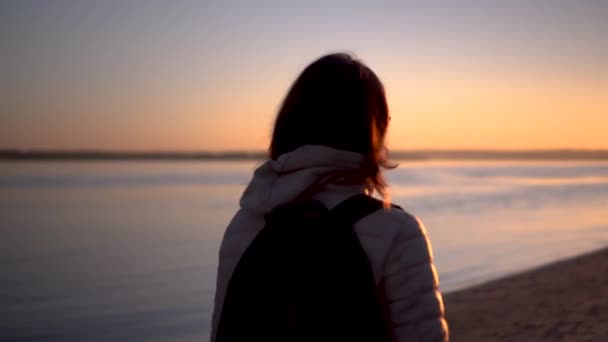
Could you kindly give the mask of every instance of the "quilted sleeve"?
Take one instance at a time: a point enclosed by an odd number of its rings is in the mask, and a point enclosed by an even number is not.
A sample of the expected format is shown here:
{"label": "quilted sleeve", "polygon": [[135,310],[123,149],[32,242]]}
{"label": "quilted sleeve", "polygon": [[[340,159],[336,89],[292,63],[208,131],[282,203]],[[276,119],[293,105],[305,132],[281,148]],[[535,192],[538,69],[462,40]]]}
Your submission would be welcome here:
{"label": "quilted sleeve", "polygon": [[438,289],[438,279],[435,267],[433,263],[432,249],[422,222],[412,216],[408,215],[388,252],[383,277],[384,293],[393,332],[394,341],[436,341],[443,342],[448,341],[448,328],[444,316],[444,308],[441,294]]}

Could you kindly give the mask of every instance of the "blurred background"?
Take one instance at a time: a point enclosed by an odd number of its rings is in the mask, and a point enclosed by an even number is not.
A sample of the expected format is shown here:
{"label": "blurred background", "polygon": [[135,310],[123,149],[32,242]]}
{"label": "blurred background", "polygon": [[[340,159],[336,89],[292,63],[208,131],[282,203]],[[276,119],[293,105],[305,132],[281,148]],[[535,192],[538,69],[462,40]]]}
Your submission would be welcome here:
{"label": "blurred background", "polygon": [[185,341],[206,339],[209,333],[219,242],[254,168],[263,160],[276,110],[291,83],[308,63],[324,54],[342,51],[354,53],[373,69],[385,83],[391,114],[388,145],[401,167],[388,173],[394,201],[424,220],[433,244],[444,293],[608,245],[608,19],[608,1],[460,1],[442,2],[238,1],[0,1],[0,304],[0,341],[27,339],[48,341],[115,340]]}

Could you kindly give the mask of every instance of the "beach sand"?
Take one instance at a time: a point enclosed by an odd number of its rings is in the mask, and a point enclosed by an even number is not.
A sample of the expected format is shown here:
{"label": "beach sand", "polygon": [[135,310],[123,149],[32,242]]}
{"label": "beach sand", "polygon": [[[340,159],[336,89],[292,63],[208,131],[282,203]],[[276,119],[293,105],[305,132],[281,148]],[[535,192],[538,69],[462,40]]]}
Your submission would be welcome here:
{"label": "beach sand", "polygon": [[449,293],[444,296],[445,308],[452,341],[608,341],[608,248],[571,259],[554,263],[540,268],[456,292]]}

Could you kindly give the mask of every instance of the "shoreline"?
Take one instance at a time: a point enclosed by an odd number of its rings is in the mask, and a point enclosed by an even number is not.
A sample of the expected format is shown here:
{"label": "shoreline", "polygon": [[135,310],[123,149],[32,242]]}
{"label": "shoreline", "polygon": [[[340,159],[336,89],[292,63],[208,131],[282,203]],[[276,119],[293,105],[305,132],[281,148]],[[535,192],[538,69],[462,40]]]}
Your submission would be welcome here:
{"label": "shoreline", "polygon": [[557,261],[474,286],[445,293],[444,298],[446,317],[450,330],[451,341],[599,341],[608,336],[608,246],[581,255]]}

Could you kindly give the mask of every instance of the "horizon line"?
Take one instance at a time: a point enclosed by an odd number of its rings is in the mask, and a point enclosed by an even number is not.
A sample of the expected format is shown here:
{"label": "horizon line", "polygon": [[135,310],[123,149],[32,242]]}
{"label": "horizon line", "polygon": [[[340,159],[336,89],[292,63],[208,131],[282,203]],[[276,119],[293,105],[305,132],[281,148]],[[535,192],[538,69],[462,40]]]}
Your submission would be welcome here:
{"label": "horizon line", "polygon": [[[45,148],[35,147],[31,148],[25,147],[0,147],[0,153],[13,152],[62,152],[93,152],[116,153],[264,153],[265,149],[248,149],[242,148],[220,149],[181,149],[143,148],[129,149],[76,147],[74,148]],[[474,148],[460,147],[432,148],[389,148],[389,151],[402,152],[431,151],[476,151],[499,152],[521,152],[544,151],[578,151],[582,152],[589,151],[604,151],[608,152],[608,147],[596,148],[560,147],[550,148]]]}
{"label": "horizon line", "polygon": [[[217,151],[207,150],[116,150],[108,149],[16,149],[0,149],[0,160],[101,160],[258,160],[267,158],[267,153],[263,150],[221,150]],[[412,149],[390,150],[389,155],[390,159],[413,160],[608,160],[608,149],[552,148],[554,149]]]}

